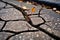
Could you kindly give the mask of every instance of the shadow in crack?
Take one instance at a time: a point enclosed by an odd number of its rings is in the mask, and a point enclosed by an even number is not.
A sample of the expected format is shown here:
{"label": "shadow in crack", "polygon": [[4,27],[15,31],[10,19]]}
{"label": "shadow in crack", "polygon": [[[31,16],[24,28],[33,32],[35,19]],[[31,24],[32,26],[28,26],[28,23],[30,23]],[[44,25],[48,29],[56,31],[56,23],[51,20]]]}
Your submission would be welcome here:
{"label": "shadow in crack", "polygon": [[8,40],[12,37],[19,34],[27,32],[36,32],[40,30],[24,30],[26,31],[21,31],[16,33],[13,35],[9,36],[6,40]]}
{"label": "shadow in crack", "polygon": [[0,18],[0,21],[4,21],[5,22],[1,29],[0,30],[0,31],[3,30],[4,27],[6,26],[7,22],[12,21],[26,21],[24,19],[20,19],[12,20],[4,20]]}
{"label": "shadow in crack", "polygon": [[4,30],[3,29],[7,23],[9,21],[5,21],[4,25],[3,26],[0,30]]}
{"label": "shadow in crack", "polygon": [[14,8],[12,7],[0,7],[0,10],[5,9]]}

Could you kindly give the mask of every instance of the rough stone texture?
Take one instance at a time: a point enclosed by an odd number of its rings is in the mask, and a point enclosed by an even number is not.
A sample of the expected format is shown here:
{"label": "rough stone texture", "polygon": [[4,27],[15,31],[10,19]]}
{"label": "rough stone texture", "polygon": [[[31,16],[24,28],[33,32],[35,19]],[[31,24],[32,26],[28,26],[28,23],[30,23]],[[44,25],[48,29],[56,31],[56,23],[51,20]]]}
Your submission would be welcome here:
{"label": "rough stone texture", "polygon": [[19,31],[27,30],[29,28],[26,26],[26,22],[22,21],[17,21],[15,22],[8,22],[4,29],[4,30],[8,30]]}
{"label": "rough stone texture", "polygon": [[[35,32],[23,33],[19,34],[11,38],[10,40],[50,40],[51,38],[47,35],[44,33],[40,31],[36,32]],[[48,37],[48,38],[47,39],[47,37]]]}
{"label": "rough stone texture", "polygon": [[10,20],[19,19],[23,18],[22,14],[20,12],[13,8],[9,8],[11,9],[5,9],[1,11],[5,11],[7,13],[3,15],[0,17],[5,20]]}
{"label": "rough stone texture", "polygon": [[6,40],[7,37],[13,34],[10,33],[2,32],[0,32],[0,33],[0,40]]}
{"label": "rough stone texture", "polygon": [[0,30],[4,24],[4,22],[0,21]]}
{"label": "rough stone texture", "polygon": [[[55,13],[54,11],[51,10],[51,9],[46,9],[46,8],[43,8],[43,10],[41,11],[41,15],[46,21],[51,21],[51,22],[47,22],[44,24],[40,26],[42,28],[50,32],[50,33],[56,34],[57,36],[60,36],[60,32],[59,31],[60,31],[60,14]],[[48,35],[41,31],[37,31],[37,32],[28,32],[26,33],[24,32],[24,33],[18,34],[10,38],[9,40],[55,40],[47,35]],[[4,28],[3,30],[10,30],[11,31],[19,32],[19,31],[25,31],[25,30],[36,30],[37,29],[31,26],[31,25],[26,22],[26,21],[21,21],[19,20],[19,21],[10,21],[6,23],[5,27]],[[15,9],[16,9],[9,5],[6,6],[6,9],[2,9],[2,10],[0,10],[0,18],[2,18],[3,20],[16,20],[16,19],[24,19],[22,15],[21,12],[18,11],[18,10]],[[38,5],[38,6],[34,6],[35,5],[27,4],[22,2],[20,3],[16,1],[13,1],[12,0],[10,1],[8,0],[8,2],[12,3],[16,5],[21,7],[21,6],[27,6],[28,8],[30,8],[30,11],[27,12],[29,14],[32,14],[28,12],[31,12],[31,9],[32,7],[36,7],[36,12],[34,14],[36,13],[38,13],[39,10],[42,7]],[[33,15],[28,17],[30,17],[33,23],[34,24],[36,25],[36,24],[42,23],[44,21],[39,17],[37,15]],[[13,35],[7,32],[0,32],[0,40],[5,40],[8,36]],[[4,25],[4,21],[0,21],[0,30],[2,26]],[[0,7],[4,7],[5,5],[4,3],[0,2]],[[12,7],[12,8],[7,8],[7,7]],[[48,25],[45,25],[45,24],[48,24]],[[7,1],[7,0],[6,0]],[[1,8],[0,8],[1,9]],[[49,26],[48,25],[49,25]]]}
{"label": "rough stone texture", "polygon": [[43,22],[44,21],[40,18],[36,17],[35,18],[31,18],[31,19],[33,23],[34,25],[35,23],[35,25]]}
{"label": "rough stone texture", "polygon": [[0,2],[0,8],[4,7],[6,5],[4,3]]}

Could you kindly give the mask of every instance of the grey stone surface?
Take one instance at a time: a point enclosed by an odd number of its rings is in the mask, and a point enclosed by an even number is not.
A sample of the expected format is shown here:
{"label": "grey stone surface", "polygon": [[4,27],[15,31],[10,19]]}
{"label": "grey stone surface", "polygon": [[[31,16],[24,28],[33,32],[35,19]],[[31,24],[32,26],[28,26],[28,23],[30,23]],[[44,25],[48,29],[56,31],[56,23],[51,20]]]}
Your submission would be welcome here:
{"label": "grey stone surface", "polygon": [[[51,38],[47,35],[40,31],[36,32],[35,32],[23,33],[19,34],[11,38],[10,40],[50,40]],[[47,37],[48,37],[48,38],[47,39]]]}
{"label": "grey stone surface", "polygon": [[4,23],[3,21],[0,21],[0,29],[3,27]]}
{"label": "grey stone surface", "polygon": [[[48,25],[46,25],[44,24],[40,26],[42,28],[48,31],[51,33],[55,34],[55,35],[60,36],[60,32],[59,31],[60,31],[60,14],[58,14],[53,11],[50,9],[43,8],[43,10],[41,11],[41,15],[46,21],[51,21],[51,22],[46,22],[46,24],[48,24]],[[27,33],[21,33],[21,34],[18,34],[12,37],[9,40],[55,40],[48,36],[49,36],[41,31],[38,31],[38,32],[27,32]],[[10,31],[20,32],[20,31],[25,31],[25,30],[36,30],[37,29],[31,26],[31,25],[26,22],[26,21],[9,21],[9,22],[8,21],[3,30],[10,30]],[[13,7],[9,5],[6,6],[7,9],[2,9],[2,10],[0,10],[0,18],[2,18],[3,20],[16,20],[16,19],[24,19],[24,17],[22,16],[21,12],[20,12],[14,8],[7,8],[7,7]],[[4,1],[8,1],[8,2],[12,3],[20,7],[25,6],[27,7],[30,8],[30,10],[26,13],[31,14],[31,9],[32,7],[36,7],[36,12],[32,14],[35,14],[38,13],[39,10],[42,7],[38,5],[38,6],[34,6],[35,5],[27,4],[27,3],[21,2],[21,3],[17,2],[17,1],[13,1],[13,0],[9,1],[9,0],[4,0]],[[35,15],[29,16],[31,19],[33,23],[33,24],[37,25],[36,24],[42,23],[44,21],[39,17]],[[0,32],[0,40],[5,40],[8,36],[13,35],[11,33],[8,33],[8,32]],[[2,26],[4,25],[4,21],[0,21],[0,30]],[[0,7],[4,7],[5,5],[4,3],[0,2]],[[48,25],[50,25],[48,26]],[[29,13],[30,12],[30,13]]]}
{"label": "grey stone surface", "polygon": [[0,33],[0,40],[6,40],[7,37],[13,34],[10,33],[2,32],[0,32]]}
{"label": "grey stone surface", "polygon": [[6,5],[4,3],[0,2],[0,8],[4,7]]}
{"label": "grey stone surface", "polygon": [[17,21],[15,22],[8,22],[5,27],[4,30],[9,30],[13,31],[11,30],[18,32],[19,31],[23,31],[28,29],[27,24],[26,26],[26,22],[22,21]]}
{"label": "grey stone surface", "polygon": [[32,17],[31,19],[33,23],[33,24],[37,25],[35,24],[43,23],[43,22],[42,18],[34,17],[36,18]]}
{"label": "grey stone surface", "polygon": [[9,8],[11,9],[5,9],[1,11],[5,11],[6,13],[0,17],[3,19],[6,20],[10,20],[19,19],[23,18],[22,14],[20,14],[22,13],[13,8]]}

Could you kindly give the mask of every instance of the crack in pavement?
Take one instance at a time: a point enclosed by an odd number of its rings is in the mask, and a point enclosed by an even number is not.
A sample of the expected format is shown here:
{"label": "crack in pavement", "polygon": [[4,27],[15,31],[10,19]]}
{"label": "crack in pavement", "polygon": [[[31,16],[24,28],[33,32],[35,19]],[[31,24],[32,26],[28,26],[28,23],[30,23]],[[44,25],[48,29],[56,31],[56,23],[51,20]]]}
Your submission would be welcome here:
{"label": "crack in pavement", "polygon": [[14,33],[14,34],[10,36],[5,40],[8,40],[12,37],[18,34],[26,32],[32,32],[41,31],[45,33],[51,37],[57,40],[58,39],[60,39],[60,37],[59,37],[54,34],[50,33],[44,29],[40,28],[39,26],[40,26],[46,23],[46,21],[43,17],[39,16],[41,18],[43,18],[41,19],[45,22],[35,25],[34,25],[32,21],[23,8],[21,8],[13,4],[0,0],[2,2],[6,4],[8,4],[12,6],[16,9],[22,13],[26,21],[33,27],[39,29],[37,30],[28,30],[17,32],[12,31],[8,30],[3,30],[3,29],[7,23],[7,22],[12,21],[21,21],[19,20],[4,20],[0,18],[0,21],[4,21],[5,22],[3,26],[0,31],[1,32],[5,32]]}

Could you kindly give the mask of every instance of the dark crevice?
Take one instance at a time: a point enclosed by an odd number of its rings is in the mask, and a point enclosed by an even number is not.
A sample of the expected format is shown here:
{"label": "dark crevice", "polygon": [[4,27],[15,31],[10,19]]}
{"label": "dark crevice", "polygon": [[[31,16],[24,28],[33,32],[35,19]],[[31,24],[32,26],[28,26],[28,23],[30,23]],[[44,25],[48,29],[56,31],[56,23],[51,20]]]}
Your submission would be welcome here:
{"label": "dark crevice", "polygon": [[4,20],[0,18],[0,21],[6,21]]}
{"label": "dark crevice", "polygon": [[0,21],[8,22],[11,21],[27,21],[25,19],[21,19],[9,20],[4,20],[0,18]]}
{"label": "dark crevice", "polygon": [[5,20],[8,21],[27,21],[24,19],[17,19],[15,20]]}
{"label": "dark crevice", "polygon": [[29,32],[36,32],[40,30],[24,30],[26,31],[22,31],[15,33],[17,34],[11,35],[5,40],[8,40],[12,37],[19,34]]}
{"label": "dark crevice", "polygon": [[1,30],[0,32],[3,32],[14,33],[14,34],[18,32],[7,30]]}
{"label": "dark crevice", "polygon": [[7,7],[3,8],[5,7],[0,7],[0,10],[5,9],[14,8],[12,7]]}
{"label": "dark crevice", "polygon": [[2,8],[7,8],[5,7],[9,4],[4,4],[6,5]]}
{"label": "dark crevice", "polygon": [[7,23],[7,22],[6,20],[3,26],[0,30],[4,30],[3,29]]}

